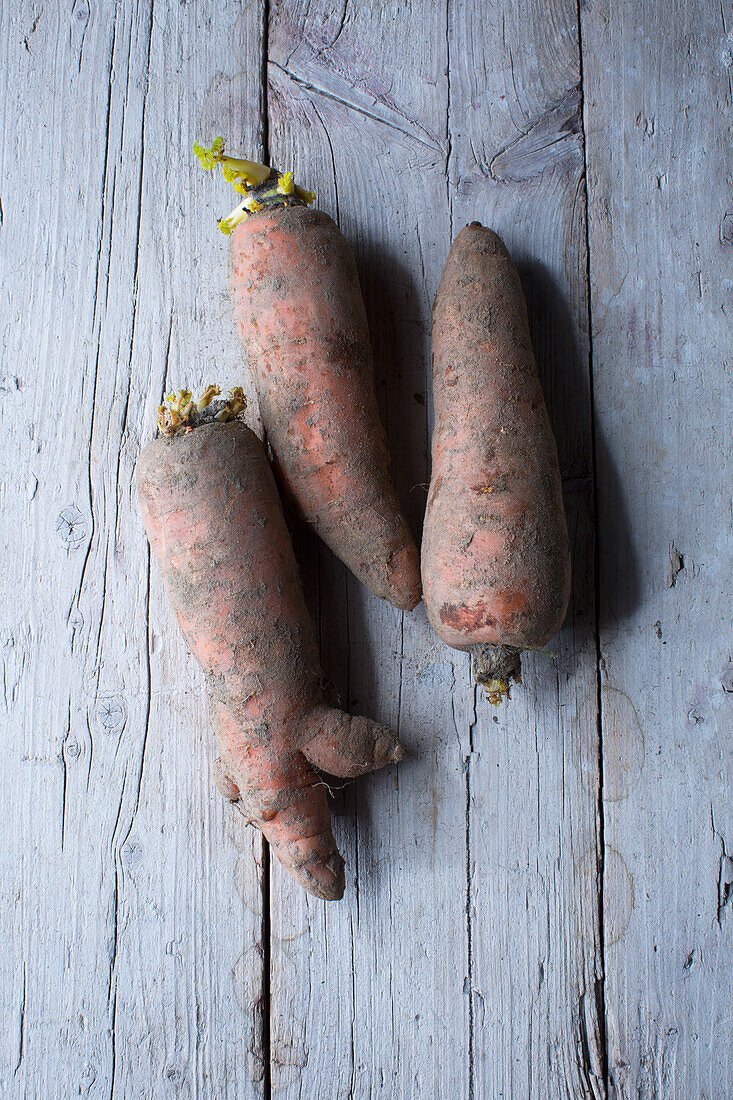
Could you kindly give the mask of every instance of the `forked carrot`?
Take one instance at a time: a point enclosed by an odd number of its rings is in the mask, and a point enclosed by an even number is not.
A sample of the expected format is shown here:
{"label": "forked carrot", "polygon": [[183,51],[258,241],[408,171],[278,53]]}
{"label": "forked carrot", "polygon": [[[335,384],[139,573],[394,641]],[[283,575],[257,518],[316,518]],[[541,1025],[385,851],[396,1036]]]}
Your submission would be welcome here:
{"label": "forked carrot", "polygon": [[261,829],[287,871],[312,894],[325,899],[340,899],[344,890],[344,867],[332,834],[325,787],[313,767],[338,776],[355,776],[402,758],[405,751],[391,730],[365,718],[354,717],[325,705],[313,626],[306,610],[299,575],[273,475],[260,440],[237,417],[244,404],[240,389],[224,401],[211,386],[197,403],[184,390],[160,410],[161,434],[143,449],[137,468],[137,486],[148,537],[160,566],[171,603],[188,644],[205,673],[213,723],[219,747],[218,784],[227,797],[239,800],[249,820]]}

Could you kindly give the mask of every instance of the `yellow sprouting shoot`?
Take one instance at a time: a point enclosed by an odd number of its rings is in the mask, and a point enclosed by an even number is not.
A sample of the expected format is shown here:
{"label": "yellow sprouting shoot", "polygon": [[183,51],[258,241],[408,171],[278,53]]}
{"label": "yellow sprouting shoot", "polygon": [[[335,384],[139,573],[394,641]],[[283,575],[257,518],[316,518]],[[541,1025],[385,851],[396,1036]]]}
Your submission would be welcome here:
{"label": "yellow sprouting shoot", "polygon": [[244,221],[247,216],[248,212],[243,203],[241,203],[228,215],[217,222],[220,229],[225,235],[229,236],[237,225]]}
{"label": "yellow sprouting shoot", "polygon": [[220,395],[220,388],[216,385],[208,385],[196,401],[191,400],[191,391],[184,389],[166,395],[165,402],[158,408],[158,427],[162,435],[173,438],[179,431],[190,430],[200,424],[215,421],[223,423],[236,418],[246,409],[246,400],[242,387],[235,387],[230,391],[226,401],[219,401],[207,412],[212,400]]}
{"label": "yellow sprouting shoot", "polygon": [[483,684],[486,696],[489,702],[493,705],[499,705],[503,700],[510,698],[510,686],[509,682],[498,679],[492,679]]}
{"label": "yellow sprouting shoot", "polygon": [[294,191],[298,198],[299,198],[308,205],[314,204],[316,196],[315,193],[304,189],[295,184]]}
{"label": "yellow sprouting shoot", "polygon": [[204,169],[209,170],[221,165],[225,180],[231,183],[242,180],[250,186],[257,186],[266,180],[270,174],[270,169],[264,165],[246,160],[225,155],[223,138],[216,137],[209,148],[203,147],[198,143],[194,143],[193,151]]}
{"label": "yellow sprouting shoot", "polygon": [[176,413],[166,405],[162,403],[157,410],[157,418],[158,428],[162,435],[173,436],[180,425],[180,419]]}
{"label": "yellow sprouting shoot", "polygon": [[253,195],[246,195],[240,204],[231,211],[229,215],[219,220],[218,224],[220,229],[225,235],[229,236],[235,227],[243,221],[248,214],[256,212],[263,208],[263,204],[258,201]]}
{"label": "yellow sprouting shoot", "polygon": [[223,139],[218,137],[213,140],[211,148],[207,149],[194,141],[193,151],[196,156],[205,170],[212,170],[216,168],[219,162],[218,154],[223,148]]}
{"label": "yellow sprouting shoot", "polygon": [[236,387],[230,390],[227,404],[215,415],[214,419],[220,422],[226,422],[237,417],[246,407],[246,401],[242,387]]}
{"label": "yellow sprouting shoot", "polygon": [[220,389],[218,385],[208,385],[196,402],[196,407],[198,412],[202,411],[210,404],[212,399],[220,394]]}
{"label": "yellow sprouting shoot", "polygon": [[233,404],[238,405],[237,412],[242,411],[246,406],[246,399],[242,387],[233,387],[229,392],[229,397]]}
{"label": "yellow sprouting shoot", "polygon": [[277,185],[277,191],[281,194],[286,195],[293,194],[295,189],[292,172],[285,172],[279,177]]}
{"label": "yellow sprouting shoot", "polygon": [[158,426],[162,434],[169,435],[175,434],[179,427],[188,421],[193,404],[190,390],[182,389],[177,392],[173,392],[165,396],[165,402],[158,408]]}
{"label": "yellow sprouting shoot", "polygon": [[189,414],[192,403],[192,395],[190,390],[186,389],[181,389],[176,393],[172,393],[166,396],[166,401],[170,403],[179,416],[183,419]]}

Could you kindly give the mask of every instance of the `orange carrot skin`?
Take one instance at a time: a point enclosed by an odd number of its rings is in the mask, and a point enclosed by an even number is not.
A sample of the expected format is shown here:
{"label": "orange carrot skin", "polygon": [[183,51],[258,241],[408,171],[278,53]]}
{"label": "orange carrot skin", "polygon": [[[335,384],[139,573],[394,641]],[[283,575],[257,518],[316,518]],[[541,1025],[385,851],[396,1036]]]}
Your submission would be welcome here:
{"label": "orange carrot skin", "polygon": [[303,516],[344,563],[375,594],[404,609],[412,609],[421,598],[419,557],[389,476],[387,450],[373,390],[372,360],[366,316],[352,252],[336,224],[324,212],[296,206],[254,213],[235,229],[230,239],[230,291],[237,328],[254,375],[262,416],[280,484]]}
{"label": "orange carrot skin", "polygon": [[310,763],[340,775],[355,775],[404,756],[404,750],[389,729],[363,718],[355,718],[324,705],[314,631],[304,603],[297,567],[272,472],[259,439],[241,423],[213,424],[149,443],[138,461],[137,484],[146,530],[163,575],[168,596],[190,648],[205,673],[221,760],[217,783],[229,798],[240,798],[245,814],[262,830],[288,872],[310,892],[325,899],[341,898],[344,888],[344,867],[332,834],[325,788]]}
{"label": "orange carrot skin", "polygon": [[433,628],[446,643],[461,650],[485,643],[523,649],[543,646],[558,630],[566,613],[570,588],[570,555],[555,443],[539,381],[528,328],[526,305],[519,277],[499,236],[475,222],[462,230],[450,250],[434,305],[432,331],[435,425],[432,443],[432,474],[423,534],[422,571],[426,609]]}

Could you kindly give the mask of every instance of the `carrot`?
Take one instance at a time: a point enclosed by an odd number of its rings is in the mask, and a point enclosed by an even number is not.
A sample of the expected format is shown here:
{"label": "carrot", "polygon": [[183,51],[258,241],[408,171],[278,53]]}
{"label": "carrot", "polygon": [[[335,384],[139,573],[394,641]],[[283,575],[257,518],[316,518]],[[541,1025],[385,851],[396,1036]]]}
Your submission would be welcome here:
{"label": "carrot", "polygon": [[345,871],[331,831],[325,788],[313,767],[338,776],[355,776],[404,757],[404,749],[389,729],[365,718],[354,717],[325,705],[314,631],[305,606],[298,572],[274,479],[261,442],[236,416],[242,408],[242,391],[233,391],[229,401],[215,400],[217,391],[211,386],[197,404],[185,390],[161,409],[161,434],[142,451],[135,476],[148,538],[162,571],[167,593],[189,647],[205,673],[212,719],[221,758],[217,765],[217,784],[228,798],[239,800],[248,819],[260,828],[289,874],[312,894],[328,900],[342,897]]}
{"label": "carrot", "polygon": [[432,473],[423,533],[422,571],[426,609],[433,628],[447,645],[472,652],[475,679],[484,685],[493,703],[509,693],[510,680],[519,680],[521,650],[541,647],[558,631],[566,614],[570,588],[570,558],[556,447],[539,381],[529,333],[526,306],[519,277],[499,236],[474,221],[459,234],[450,251],[435,300],[432,327],[433,387],[436,420],[432,442]]}
{"label": "carrot", "polygon": [[389,475],[387,450],[373,389],[372,358],[366,317],[353,255],[342,233],[327,214],[307,207],[313,196],[294,185],[292,175],[224,156],[222,139],[217,139],[210,150],[195,149],[205,167],[223,166],[226,176],[245,197],[237,208],[218,224],[230,237],[230,291],[236,325],[251,368],[279,484],[303,517],[343,562],[374,593],[402,609],[413,609],[421,598],[419,556]]}

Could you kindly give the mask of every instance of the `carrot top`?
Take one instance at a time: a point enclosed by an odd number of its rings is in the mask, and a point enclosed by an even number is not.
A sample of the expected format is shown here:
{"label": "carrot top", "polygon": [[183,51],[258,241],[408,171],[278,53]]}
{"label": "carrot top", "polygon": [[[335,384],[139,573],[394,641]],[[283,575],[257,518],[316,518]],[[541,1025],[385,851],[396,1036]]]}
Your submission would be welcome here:
{"label": "carrot top", "polygon": [[215,422],[223,423],[238,418],[246,410],[246,399],[240,387],[232,388],[227,398],[217,400],[221,391],[217,385],[209,385],[195,402],[189,389],[181,389],[167,395],[157,414],[159,432],[170,438],[183,431],[188,431],[203,424]]}
{"label": "carrot top", "polygon": [[205,170],[213,170],[221,166],[225,180],[233,185],[234,190],[245,197],[227,216],[219,220],[219,228],[229,236],[234,228],[249,215],[263,209],[282,206],[309,205],[315,201],[315,194],[294,184],[292,172],[281,173],[276,169],[254,162],[225,155],[223,137],[215,137],[208,149],[195,142],[193,148],[194,153]]}

